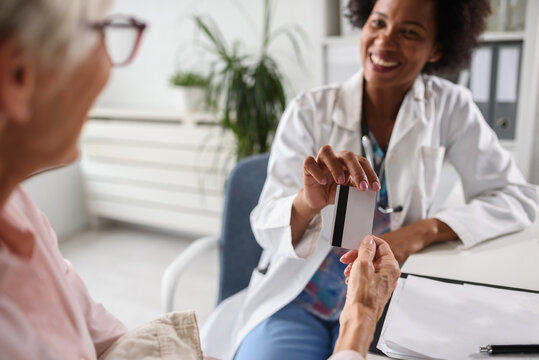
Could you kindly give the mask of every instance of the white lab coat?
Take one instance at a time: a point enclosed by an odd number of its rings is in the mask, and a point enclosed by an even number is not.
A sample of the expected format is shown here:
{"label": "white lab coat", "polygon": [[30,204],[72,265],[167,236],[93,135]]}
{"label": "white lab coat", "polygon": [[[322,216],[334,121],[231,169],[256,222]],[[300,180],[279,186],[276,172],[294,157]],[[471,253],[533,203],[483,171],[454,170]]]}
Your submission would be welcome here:
{"label": "white lab coat", "polygon": [[[386,182],[390,207],[403,206],[403,211],[391,214],[391,230],[397,229],[426,217],[439,181],[444,159],[450,161],[461,177],[466,203],[463,207],[443,209],[434,216],[446,223],[457,233],[465,248],[502,234],[521,230],[535,219],[537,195],[534,187],[528,185],[508,153],[502,149],[495,134],[484,120],[467,89],[433,76],[419,75],[404,99],[398,114],[388,147],[386,158]],[[292,101],[281,119],[272,148],[268,168],[268,176],[258,204],[251,214],[251,225],[257,240],[264,250],[259,267],[268,271],[264,274],[254,269],[249,288],[223,302],[216,310],[203,330],[202,346],[206,354],[231,360],[245,336],[257,325],[290,302],[301,292],[330,250],[329,236],[333,206],[328,206],[311,222],[299,244],[294,248],[291,241],[290,217],[293,199],[302,187],[303,161],[307,156],[316,156],[322,145],[330,144],[335,151],[348,150],[361,155],[360,127],[363,74],[359,72],[343,84],[326,87],[300,95]]]}

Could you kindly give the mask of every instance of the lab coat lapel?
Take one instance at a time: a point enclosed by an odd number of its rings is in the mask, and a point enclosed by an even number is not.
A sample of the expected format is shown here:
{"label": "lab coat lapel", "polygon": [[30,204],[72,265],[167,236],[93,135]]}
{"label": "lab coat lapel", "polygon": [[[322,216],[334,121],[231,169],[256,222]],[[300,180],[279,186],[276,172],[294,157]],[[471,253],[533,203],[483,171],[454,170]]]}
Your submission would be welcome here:
{"label": "lab coat lapel", "polygon": [[421,74],[416,79],[410,91],[407,93],[399,110],[395,124],[388,147],[388,152],[392,152],[401,140],[404,140],[408,133],[414,126],[419,124],[424,115],[424,110],[425,88]]}
{"label": "lab coat lapel", "polygon": [[[342,85],[341,92],[335,101],[335,110],[333,116],[333,121],[340,126],[351,131],[351,135],[355,138],[355,142],[359,143],[360,131],[360,122],[362,107],[363,79],[363,72],[359,71]],[[420,74],[414,82],[410,91],[406,94],[398,114],[389,145],[389,151],[397,144],[404,139],[407,134],[424,116],[425,87],[422,76]],[[350,139],[342,139],[342,143],[349,143]]]}
{"label": "lab coat lapel", "polygon": [[363,80],[363,72],[359,71],[345,82],[342,86],[335,102],[335,106],[333,114],[333,121],[343,128],[353,131],[359,129],[359,124],[361,112],[362,104]]}
{"label": "lab coat lapel", "polygon": [[417,149],[417,144],[421,142],[422,124],[427,121],[425,109],[425,88],[421,74],[416,80],[410,90],[406,95],[400,108],[390,140],[386,157],[386,184],[390,207],[403,206],[405,211],[391,214],[391,226],[392,230],[400,228],[403,224],[410,209],[410,198],[407,196],[416,182],[416,173],[411,169],[416,169],[413,165],[418,159],[418,155],[413,152]]}
{"label": "lab coat lapel", "polygon": [[362,154],[360,142],[360,123],[362,104],[363,80],[363,72],[359,71],[342,85],[339,93],[335,101],[334,109],[332,117],[334,123],[346,130],[337,132],[338,138],[332,139],[333,145],[338,144],[339,148],[335,148],[335,150],[347,150],[352,151],[358,154]]}

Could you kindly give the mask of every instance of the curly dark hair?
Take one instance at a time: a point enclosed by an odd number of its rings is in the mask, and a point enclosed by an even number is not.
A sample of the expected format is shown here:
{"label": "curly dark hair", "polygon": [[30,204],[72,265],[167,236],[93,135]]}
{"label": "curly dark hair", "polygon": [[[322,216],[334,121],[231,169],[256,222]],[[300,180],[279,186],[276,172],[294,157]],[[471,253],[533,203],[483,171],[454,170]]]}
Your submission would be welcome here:
{"label": "curly dark hair", "polygon": [[[478,37],[486,29],[486,18],[491,12],[489,0],[436,0],[436,19],[437,29],[436,42],[440,44],[443,50],[441,59],[434,63],[427,63],[421,71],[425,73],[451,73],[470,63],[472,50],[479,45]],[[362,28],[369,16],[377,0],[350,0],[347,7],[347,16],[353,26]]]}

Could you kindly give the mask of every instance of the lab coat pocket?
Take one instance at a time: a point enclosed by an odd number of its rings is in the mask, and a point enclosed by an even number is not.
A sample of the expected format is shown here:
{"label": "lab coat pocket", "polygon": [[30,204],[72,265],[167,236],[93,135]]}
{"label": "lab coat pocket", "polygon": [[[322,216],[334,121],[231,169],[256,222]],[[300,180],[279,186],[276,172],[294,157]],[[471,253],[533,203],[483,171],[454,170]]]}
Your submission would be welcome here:
{"label": "lab coat pocket", "polygon": [[445,147],[433,147],[423,145],[425,146],[421,146],[421,153],[423,169],[423,192],[423,200],[426,204],[430,204],[439,183],[445,152]]}

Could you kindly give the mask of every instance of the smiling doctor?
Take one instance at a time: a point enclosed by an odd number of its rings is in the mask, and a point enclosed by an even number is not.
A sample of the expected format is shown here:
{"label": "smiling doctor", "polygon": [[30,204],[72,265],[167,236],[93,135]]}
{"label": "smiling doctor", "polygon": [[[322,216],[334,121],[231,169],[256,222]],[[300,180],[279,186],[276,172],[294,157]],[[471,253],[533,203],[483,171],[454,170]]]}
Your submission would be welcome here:
{"label": "smiling doctor", "polygon": [[[362,28],[360,46],[363,69],[343,84],[329,86],[302,94],[292,101],[280,122],[269,160],[267,180],[258,204],[250,216],[253,231],[264,252],[248,288],[221,304],[205,328],[203,345],[208,353],[228,359],[326,359],[332,354],[339,332],[339,320],[345,299],[346,287],[341,262],[342,250],[331,247],[329,237],[335,192],[338,183],[377,191],[374,232],[389,244],[399,263],[404,262],[408,256],[435,242],[460,239],[464,249],[503,234],[520,230],[532,222],[536,215],[537,195],[534,187],[528,185],[509,154],[504,150],[474,103],[470,91],[428,73],[454,71],[468,62],[490,11],[488,0],[352,0],[347,4],[352,25]],[[466,202],[464,206],[445,209],[428,218],[444,161],[451,163],[460,175]]]}

